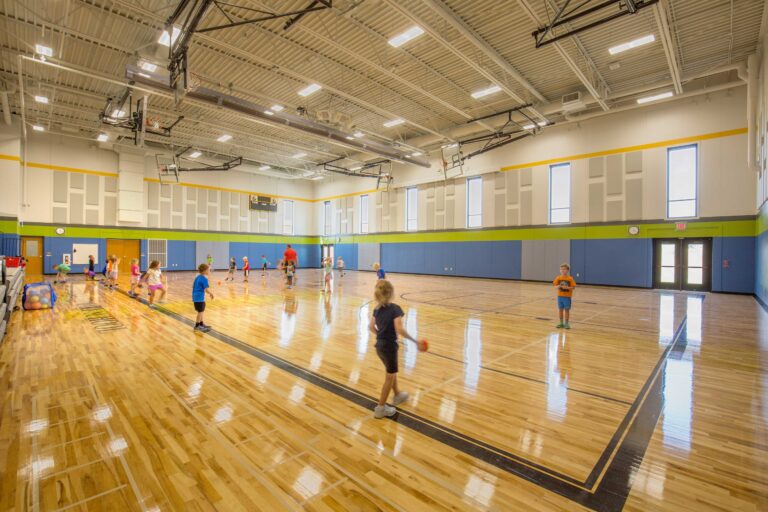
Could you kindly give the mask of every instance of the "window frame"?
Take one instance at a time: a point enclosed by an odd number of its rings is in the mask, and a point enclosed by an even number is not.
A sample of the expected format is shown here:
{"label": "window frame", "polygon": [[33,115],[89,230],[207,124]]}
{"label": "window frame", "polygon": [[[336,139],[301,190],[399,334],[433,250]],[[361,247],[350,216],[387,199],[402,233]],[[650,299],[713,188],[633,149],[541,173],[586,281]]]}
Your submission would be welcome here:
{"label": "window frame", "polygon": [[[283,215],[283,228],[282,230],[283,234],[292,235],[294,234],[295,226],[294,227],[295,211],[295,204],[293,200],[283,200],[283,208],[284,206]],[[290,210],[291,214],[290,225],[290,233],[286,229],[287,222],[286,218],[286,214],[288,210],[287,206],[290,202]]]}
{"label": "window frame", "polygon": [[333,220],[332,213],[331,201],[324,201],[323,206],[324,209],[323,216],[324,225],[323,230],[323,236],[330,236],[333,228]]}
{"label": "window frame", "polygon": [[[418,230],[418,190],[416,186],[406,188],[405,207],[405,231],[411,232]],[[414,205],[413,212],[411,212],[411,208],[409,206],[409,196],[412,192],[415,196],[414,201]],[[410,222],[412,219],[414,224],[413,228],[410,227]],[[413,213],[413,219],[409,218],[411,213]]]}
{"label": "window frame", "polygon": [[[483,206],[483,180],[481,176],[468,177],[466,183],[466,211],[465,220],[467,229],[481,229],[483,226],[483,212],[482,214]],[[470,214],[470,182],[478,182],[480,189],[480,195],[479,214]],[[470,226],[470,217],[479,217],[479,225],[475,226]]]}
{"label": "window frame", "polygon": [[[573,185],[572,181],[573,179],[572,166],[571,162],[561,162],[561,163],[549,165],[548,186],[548,225],[563,225],[572,223],[572,191]],[[568,179],[569,183],[568,196],[568,220],[563,222],[553,222],[552,215],[553,210],[564,210],[567,208],[553,208],[552,205],[552,174],[554,169],[568,166]]]}
{"label": "window frame", "polygon": [[359,231],[361,234],[365,234],[369,233],[369,194],[364,194],[359,196],[359,204],[360,214]]}
{"label": "window frame", "polygon": [[[696,143],[687,144],[667,147],[666,161],[665,186],[666,191],[665,204],[665,219],[674,221],[684,219],[695,219],[699,217],[699,203],[698,198],[700,193],[699,188],[700,181],[699,176],[700,159],[699,144]],[[682,199],[670,201],[670,154],[674,151],[688,148],[694,148],[695,152],[694,165],[694,177],[695,181],[694,186],[694,213],[692,216],[682,216],[670,217],[670,202],[676,202],[689,201],[692,199]]]}

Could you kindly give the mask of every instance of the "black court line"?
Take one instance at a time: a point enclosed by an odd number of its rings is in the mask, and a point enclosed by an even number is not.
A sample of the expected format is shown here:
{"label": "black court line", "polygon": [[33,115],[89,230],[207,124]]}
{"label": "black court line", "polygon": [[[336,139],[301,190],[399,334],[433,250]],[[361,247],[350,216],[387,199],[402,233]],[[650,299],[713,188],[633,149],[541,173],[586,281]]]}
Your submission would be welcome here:
{"label": "black court line", "polygon": [[[599,512],[616,512],[622,509],[632,487],[635,472],[640,465],[661,412],[663,387],[663,372],[670,354],[680,355],[684,352],[687,342],[685,326],[687,319],[683,318],[672,339],[629,410],[638,412],[634,418],[628,412],[610,443],[611,449],[606,448],[585,483],[570,476],[560,473],[407,411],[399,411],[391,420],[464,453],[531,482],[538,486]],[[377,402],[375,398],[220,332],[212,330],[206,334],[338,396],[369,410],[373,410]],[[182,315],[158,306],[155,310],[190,327],[195,323]],[[596,480],[607,464],[608,468],[596,488],[589,485],[590,480]],[[148,304],[145,299],[137,298],[141,303]],[[623,426],[628,431],[619,435]],[[609,458],[615,447],[615,457]],[[117,290],[128,297],[127,292]]]}
{"label": "black court line", "polygon": [[[490,371],[541,384],[549,385],[548,381],[527,376],[501,369],[480,365],[479,368]],[[565,388],[570,391],[621,404],[631,406],[632,402],[627,401],[599,394],[570,387]],[[465,365],[468,364],[462,360],[430,351],[429,354]]]}

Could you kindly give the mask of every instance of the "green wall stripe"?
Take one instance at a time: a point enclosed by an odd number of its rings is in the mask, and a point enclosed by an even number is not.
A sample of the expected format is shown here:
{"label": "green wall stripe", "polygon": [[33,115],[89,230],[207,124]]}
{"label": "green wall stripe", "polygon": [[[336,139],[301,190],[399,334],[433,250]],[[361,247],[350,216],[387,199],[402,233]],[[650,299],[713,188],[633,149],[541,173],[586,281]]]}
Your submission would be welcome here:
{"label": "green wall stripe", "polygon": [[599,226],[523,228],[473,231],[453,231],[418,233],[403,233],[356,235],[346,235],[335,237],[321,237],[322,243],[387,243],[432,242],[485,241],[566,239],[615,239],[638,238],[674,238],[755,236],[756,220],[735,220],[737,221],[689,222],[685,231],[676,231],[674,223],[654,224],[639,224],[640,232],[638,236],[629,236],[628,227],[635,224]]}
{"label": "green wall stripe", "polygon": [[19,226],[17,221],[11,220],[0,220],[0,232],[8,234],[17,234]]}
{"label": "green wall stripe", "polygon": [[768,201],[763,203],[758,215],[756,222],[756,235],[760,235],[768,230]]}

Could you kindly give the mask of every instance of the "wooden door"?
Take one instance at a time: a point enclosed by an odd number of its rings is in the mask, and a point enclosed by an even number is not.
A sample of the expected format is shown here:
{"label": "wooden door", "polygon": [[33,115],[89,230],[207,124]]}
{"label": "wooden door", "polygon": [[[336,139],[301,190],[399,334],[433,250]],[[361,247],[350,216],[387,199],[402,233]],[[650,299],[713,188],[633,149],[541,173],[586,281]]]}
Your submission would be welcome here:
{"label": "wooden door", "polygon": [[22,257],[24,257],[26,261],[26,273],[29,275],[43,275],[43,237],[22,237],[21,241],[22,251]]}
{"label": "wooden door", "polygon": [[140,240],[107,239],[107,256],[116,255],[119,259],[118,271],[120,275],[130,273],[130,263],[132,259],[140,260]]}

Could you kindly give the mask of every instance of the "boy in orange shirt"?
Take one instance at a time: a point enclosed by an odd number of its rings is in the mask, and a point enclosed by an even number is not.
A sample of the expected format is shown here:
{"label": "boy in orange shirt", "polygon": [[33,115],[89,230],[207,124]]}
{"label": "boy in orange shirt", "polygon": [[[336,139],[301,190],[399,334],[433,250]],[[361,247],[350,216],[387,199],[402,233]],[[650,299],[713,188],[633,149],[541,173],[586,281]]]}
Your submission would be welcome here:
{"label": "boy in orange shirt", "polygon": [[560,275],[555,278],[553,283],[558,289],[558,297],[557,301],[558,305],[560,323],[555,327],[560,328],[571,329],[569,321],[573,290],[576,286],[575,280],[569,275],[570,268],[567,263],[563,263],[560,267]]}

